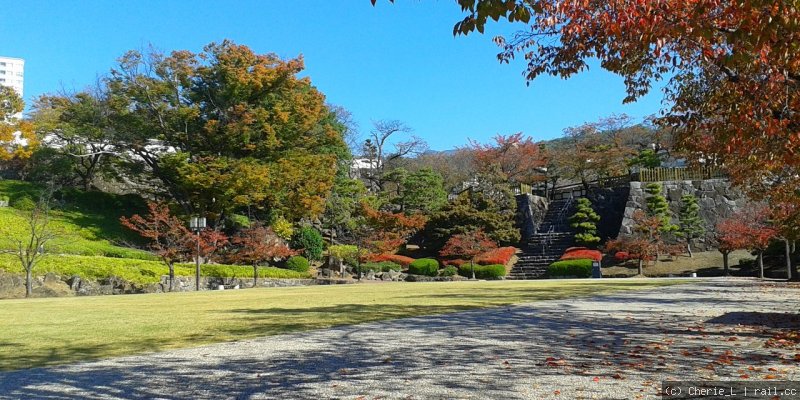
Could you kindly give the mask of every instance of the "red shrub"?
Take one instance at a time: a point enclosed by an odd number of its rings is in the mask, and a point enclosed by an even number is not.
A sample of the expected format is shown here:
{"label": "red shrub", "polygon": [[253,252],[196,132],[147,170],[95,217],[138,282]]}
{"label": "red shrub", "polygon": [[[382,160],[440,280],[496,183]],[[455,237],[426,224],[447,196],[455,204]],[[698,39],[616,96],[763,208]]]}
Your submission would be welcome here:
{"label": "red shrub", "polygon": [[445,266],[453,266],[460,267],[460,266],[468,263],[468,260],[458,259],[452,259],[448,260],[442,260],[442,264]]}
{"label": "red shrub", "polygon": [[584,259],[590,259],[596,261],[600,261],[602,258],[602,253],[597,250],[591,250],[584,248],[569,248],[565,253],[559,260]]}
{"label": "red shrub", "polygon": [[394,262],[403,266],[407,266],[415,260],[410,257],[394,254],[380,254],[378,255],[373,255],[368,257],[368,261],[373,262],[378,262],[389,261]]}
{"label": "red shrub", "polygon": [[627,252],[621,251],[619,251],[615,253],[614,258],[618,261],[627,261],[629,258],[630,260],[630,254]]}
{"label": "red shrub", "polygon": [[480,255],[476,259],[476,263],[483,265],[503,265],[507,264],[512,257],[513,257],[517,250],[515,247],[504,247],[495,249]]}

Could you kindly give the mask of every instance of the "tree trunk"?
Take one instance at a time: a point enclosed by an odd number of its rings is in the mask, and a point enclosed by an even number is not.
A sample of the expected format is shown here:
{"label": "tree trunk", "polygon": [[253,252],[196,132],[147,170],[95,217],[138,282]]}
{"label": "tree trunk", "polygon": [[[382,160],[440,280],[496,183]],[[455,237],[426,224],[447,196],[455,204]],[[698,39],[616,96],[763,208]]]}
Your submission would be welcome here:
{"label": "tree trunk", "polygon": [[693,258],[693,253],[691,247],[691,241],[689,240],[687,240],[687,244],[686,248],[690,258]]}
{"label": "tree trunk", "polygon": [[638,262],[638,275],[644,275],[643,272],[643,259],[639,259]]}
{"label": "tree trunk", "polygon": [[786,268],[787,280],[791,280],[793,277],[792,271],[791,252],[791,245],[789,240],[788,239],[784,239],[785,247]]}
{"label": "tree trunk", "polygon": [[169,292],[172,292],[174,289],[174,265],[171,261],[168,265],[169,271]]}
{"label": "tree trunk", "polygon": [[253,265],[253,286],[254,288],[257,287],[258,275],[258,266],[256,262],[254,262]]}
{"label": "tree trunk", "polygon": [[32,266],[28,266],[26,269],[26,298],[28,298],[32,296]]}
{"label": "tree trunk", "polygon": [[726,276],[730,276],[729,261],[729,252],[723,252],[723,275]]}
{"label": "tree trunk", "polygon": [[471,275],[472,275],[471,279],[474,280],[476,279],[474,268],[474,264],[473,260],[470,260],[471,271]]}
{"label": "tree trunk", "polygon": [[764,280],[764,272],[763,255],[763,251],[759,251],[758,254],[759,277],[759,278]]}

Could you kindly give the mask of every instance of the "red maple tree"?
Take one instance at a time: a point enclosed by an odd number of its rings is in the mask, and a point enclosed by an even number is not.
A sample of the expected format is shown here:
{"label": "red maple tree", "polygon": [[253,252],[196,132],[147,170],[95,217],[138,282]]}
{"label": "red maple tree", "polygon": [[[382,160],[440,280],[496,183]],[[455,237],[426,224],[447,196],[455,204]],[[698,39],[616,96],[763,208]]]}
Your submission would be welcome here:
{"label": "red maple tree", "polygon": [[169,208],[166,204],[157,202],[147,202],[148,212],[144,217],[136,214],[129,218],[125,217],[119,218],[122,225],[138,234],[149,241],[148,248],[156,254],[169,269],[169,291],[174,291],[174,264],[187,258],[187,249],[191,248],[193,241],[192,235],[182,220],[171,214]]}
{"label": "red maple tree", "polygon": [[268,262],[277,258],[279,259],[289,257],[298,253],[289,248],[288,244],[281,238],[270,228],[257,223],[240,231],[232,237],[231,243],[237,247],[230,257],[233,262],[252,265],[253,269],[253,286],[257,285],[259,264]]}
{"label": "red maple tree", "polygon": [[547,159],[540,146],[529,137],[523,137],[522,132],[511,135],[498,135],[493,138],[494,144],[482,144],[471,140],[469,150],[473,151],[473,156],[479,171],[490,175],[497,176],[503,180],[508,182],[529,184],[547,179],[541,169],[547,165]]}
{"label": "red maple tree", "polygon": [[443,257],[456,257],[468,259],[470,264],[472,279],[475,279],[474,265],[476,257],[489,251],[498,248],[497,243],[492,240],[481,230],[477,230],[467,233],[454,235],[447,241],[444,247],[440,250],[439,255]]}
{"label": "red maple tree", "polygon": [[723,254],[724,274],[729,275],[728,258],[729,253],[738,249],[747,249],[758,253],[759,275],[760,279],[764,277],[763,253],[777,234],[777,230],[769,223],[770,210],[763,206],[759,206],[737,211],[731,216],[719,222],[716,227],[716,239],[719,251]]}
{"label": "red maple tree", "polygon": [[361,212],[365,220],[365,227],[369,228],[364,241],[368,250],[371,255],[377,255],[381,254],[392,253],[407,242],[408,237],[425,226],[427,219],[424,215],[418,214],[413,214],[409,215],[401,212],[397,213],[386,211],[378,210],[366,203],[361,203]]}
{"label": "red maple tree", "polygon": [[637,235],[632,237],[621,237],[616,239],[610,240],[605,244],[604,249],[609,254],[615,254],[615,258],[623,261],[631,259],[638,261],[638,275],[644,275],[644,263],[655,259],[657,251],[654,244],[645,238]]}

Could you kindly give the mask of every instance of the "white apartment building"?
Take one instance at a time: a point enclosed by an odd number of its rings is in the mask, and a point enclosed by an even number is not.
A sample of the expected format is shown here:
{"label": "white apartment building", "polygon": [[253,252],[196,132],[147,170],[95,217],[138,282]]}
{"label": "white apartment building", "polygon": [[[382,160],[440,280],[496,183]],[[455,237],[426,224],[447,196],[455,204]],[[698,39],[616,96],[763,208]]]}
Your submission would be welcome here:
{"label": "white apartment building", "polygon": [[21,97],[23,96],[24,68],[24,60],[19,58],[4,57],[0,55],[0,85],[9,86],[15,89]]}

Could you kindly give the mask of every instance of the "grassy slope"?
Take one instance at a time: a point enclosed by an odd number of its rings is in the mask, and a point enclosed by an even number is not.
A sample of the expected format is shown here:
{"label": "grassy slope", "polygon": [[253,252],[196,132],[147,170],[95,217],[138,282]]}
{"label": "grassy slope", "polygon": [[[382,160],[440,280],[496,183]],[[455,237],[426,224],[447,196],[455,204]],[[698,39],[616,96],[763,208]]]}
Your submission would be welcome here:
{"label": "grassy slope", "polygon": [[[96,192],[67,191],[59,194],[54,202],[58,209],[54,213],[53,227],[60,232],[60,236],[48,247],[47,251],[53,253],[155,260],[150,253],[117,245],[115,243],[135,242],[139,239],[123,229],[119,221],[120,216],[140,212],[143,206],[142,200],[134,196],[120,196]],[[32,184],[18,181],[0,180],[0,195],[10,196],[12,206],[24,196],[37,201],[39,188]],[[25,235],[26,221],[24,212],[11,208],[0,208],[0,225],[10,227],[14,235],[21,236]],[[8,247],[10,243],[4,242],[0,237],[0,246]]]}
{"label": "grassy slope", "polygon": [[8,300],[2,302],[0,311],[0,370],[10,370],[184,347],[349,324],[412,316],[426,315],[540,300],[592,295],[618,290],[637,289],[679,283],[674,280],[605,280],[601,281],[518,281],[419,283],[386,283],[181,293],[146,295]]}

